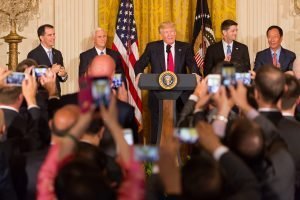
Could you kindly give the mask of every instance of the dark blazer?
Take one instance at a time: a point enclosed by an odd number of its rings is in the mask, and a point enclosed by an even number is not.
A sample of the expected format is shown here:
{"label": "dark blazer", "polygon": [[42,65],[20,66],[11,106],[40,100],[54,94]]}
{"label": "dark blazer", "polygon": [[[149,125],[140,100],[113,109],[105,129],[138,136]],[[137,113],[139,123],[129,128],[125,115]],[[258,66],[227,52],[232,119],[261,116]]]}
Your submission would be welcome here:
{"label": "dark blazer", "polygon": [[[135,74],[143,73],[144,70],[150,63],[151,67],[150,73],[160,73],[164,72],[166,68],[165,63],[165,59],[164,44],[162,40],[158,41],[148,43],[144,52],[134,66]],[[190,45],[188,43],[177,41],[175,41],[175,73],[182,74],[186,74],[187,72],[187,67],[189,68],[190,72],[191,73],[195,73],[199,74],[199,71],[197,67],[196,61],[195,61],[193,52]]]}
{"label": "dark blazer", "polygon": [[42,137],[47,137],[45,136],[40,136],[38,130],[38,125],[40,114],[40,110],[37,108],[32,108],[27,111],[22,111],[21,109],[19,113],[9,109],[2,108],[4,115],[7,133],[7,138],[12,141],[13,148],[18,148],[21,152],[25,152],[38,149],[43,145],[43,141]]}
{"label": "dark blazer", "polygon": [[282,139],[284,140],[291,155],[294,160],[296,168],[296,184],[299,188],[300,184],[300,153],[298,141],[300,141],[300,133],[299,135],[300,129],[300,124],[297,122],[284,118],[280,112],[273,111],[275,112],[261,112],[261,114],[268,118],[278,129],[278,131]]}
{"label": "dark blazer", "polygon": [[[213,68],[219,63],[223,61],[224,61],[225,55],[224,53],[222,41],[220,41],[210,46],[208,46],[204,61],[204,76],[206,76],[211,73],[212,73]],[[233,41],[233,44],[231,58],[231,62],[238,65],[239,67],[236,71],[242,72],[246,72],[250,70],[250,60],[249,56],[248,47],[245,45],[236,41]]]}
{"label": "dark blazer", "polygon": [[[88,66],[93,59],[94,57],[98,55],[96,50],[95,47],[92,48],[80,54],[79,73],[79,77],[83,75],[87,70]],[[111,49],[107,48],[106,49],[106,54],[110,56],[114,59],[116,66],[116,72],[114,73],[119,73],[124,74],[124,72],[121,57],[120,53]]]}
{"label": "dark blazer", "polygon": [[[292,70],[293,63],[296,57],[295,53],[281,47],[281,50],[279,58],[280,68],[280,70],[284,72],[287,71]],[[267,48],[257,53],[256,56],[254,65],[254,71],[256,71],[262,66],[266,64],[273,64],[272,58],[272,54],[270,48]]]}
{"label": "dark blazer", "polygon": [[[38,65],[45,65],[49,67],[51,67],[52,66],[48,56],[41,44],[40,45],[28,53],[27,58],[30,58],[36,61]],[[62,66],[64,66],[63,59],[62,55],[60,51],[54,48],[52,48],[53,60],[53,64],[58,64]],[[57,76],[56,85],[58,92],[59,96],[61,92],[61,90],[59,82],[64,82],[67,80],[63,80],[61,77]]]}

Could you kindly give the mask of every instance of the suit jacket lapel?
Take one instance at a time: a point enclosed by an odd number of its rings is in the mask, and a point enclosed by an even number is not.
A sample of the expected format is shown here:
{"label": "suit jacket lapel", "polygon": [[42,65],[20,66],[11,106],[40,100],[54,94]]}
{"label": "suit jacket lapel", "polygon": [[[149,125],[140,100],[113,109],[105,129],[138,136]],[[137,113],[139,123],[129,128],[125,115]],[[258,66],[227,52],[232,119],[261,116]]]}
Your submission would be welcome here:
{"label": "suit jacket lapel", "polygon": [[175,57],[174,61],[175,59],[174,67],[175,65],[175,71],[176,73],[180,73],[181,71],[182,70],[178,68],[183,65],[180,65],[180,64],[182,60],[182,49],[180,45],[180,44],[175,42],[175,55],[172,56],[176,56]]}
{"label": "suit jacket lapel", "polygon": [[[40,43],[39,47],[41,54],[41,60],[45,61],[46,65],[50,67],[52,66],[46,51],[45,50]],[[53,63],[55,63],[55,58],[53,54]],[[52,50],[52,55],[53,53],[53,48]]]}
{"label": "suit jacket lapel", "polygon": [[266,52],[266,57],[267,63],[273,64],[273,61],[272,52],[270,48],[268,48]]}
{"label": "suit jacket lapel", "polygon": [[222,39],[221,41],[216,44],[218,44],[217,49],[217,53],[216,51],[217,55],[222,55],[224,60],[225,56],[223,46]]}
{"label": "suit jacket lapel", "polygon": [[165,62],[165,58],[164,45],[163,41],[162,40],[159,44],[157,54],[158,52],[158,58],[159,58],[158,60],[160,61],[160,65],[162,72],[166,70]]}
{"label": "suit jacket lapel", "polygon": [[285,49],[281,47],[281,50],[279,58],[280,69],[284,69],[283,68],[282,66],[286,66],[285,61]]}

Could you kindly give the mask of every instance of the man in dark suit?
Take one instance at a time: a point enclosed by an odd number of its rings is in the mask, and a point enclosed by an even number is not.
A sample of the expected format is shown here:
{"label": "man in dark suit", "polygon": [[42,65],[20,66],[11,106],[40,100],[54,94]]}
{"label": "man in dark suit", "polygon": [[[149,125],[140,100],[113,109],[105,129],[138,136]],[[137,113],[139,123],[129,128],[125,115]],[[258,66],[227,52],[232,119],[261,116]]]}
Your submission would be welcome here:
{"label": "man in dark suit", "polygon": [[255,79],[255,97],[258,104],[259,109],[260,113],[270,120],[278,129],[280,135],[287,145],[288,149],[292,156],[295,162],[296,170],[296,194],[300,195],[300,154],[298,142],[296,142],[300,140],[299,129],[300,131],[300,123],[284,118],[278,108],[277,104],[283,93],[285,85],[285,81],[284,74],[280,70],[272,65],[264,65],[257,71]]}
{"label": "man in dark suit", "polygon": [[208,47],[205,57],[204,64],[204,77],[211,73],[214,67],[219,63],[223,61],[233,62],[239,68],[235,69],[240,72],[248,72],[250,69],[250,60],[249,56],[248,47],[245,45],[236,41],[237,33],[237,25],[238,25],[235,21],[231,20],[226,20],[221,23],[222,36],[222,40]]}
{"label": "man in dark suit", "polygon": [[94,47],[80,54],[79,74],[79,78],[80,77],[85,74],[87,70],[89,65],[95,56],[99,55],[103,55],[105,54],[111,56],[114,60],[116,65],[116,69],[115,73],[119,73],[124,74],[121,58],[121,56],[118,52],[106,47],[107,37],[107,33],[104,29],[100,28],[99,28],[95,30],[94,37]]}
{"label": "man in dark suit", "polygon": [[61,92],[60,83],[58,82],[64,82],[66,81],[68,77],[67,72],[66,72],[64,67],[63,58],[61,52],[53,47],[55,43],[55,31],[53,26],[48,24],[46,24],[39,27],[37,32],[40,41],[40,45],[28,53],[27,58],[30,58],[35,60],[38,64],[39,65],[44,65],[52,69],[52,70],[57,76],[56,85],[58,92],[59,96]]}
{"label": "man in dark suit", "polygon": [[[189,44],[184,42],[176,41],[176,33],[175,24],[172,22],[164,22],[159,25],[159,30],[162,40],[152,42],[148,43],[144,52],[140,58],[136,63],[134,68],[136,76],[137,82],[139,78],[139,74],[143,73],[145,68],[150,64],[151,68],[150,73],[154,73],[159,74],[167,70],[172,71],[178,74],[184,74],[188,73],[187,67],[189,68],[189,72],[192,73],[199,74],[199,72],[194,56],[193,52]],[[149,105],[151,112],[151,143],[155,144],[157,140],[158,126],[158,115],[159,101],[155,96],[153,92],[149,92]],[[190,93],[185,92],[177,99],[176,103],[177,113],[179,113],[184,104],[187,100]]]}
{"label": "man in dark suit", "polygon": [[269,45],[269,48],[265,49],[261,51],[256,54],[255,62],[254,71],[256,71],[263,65],[268,64],[272,64],[277,67],[283,72],[287,71],[292,70],[293,63],[296,57],[295,53],[286,49],[284,49],[281,45],[281,44],[283,37],[283,30],[278,26],[273,25],[268,28],[267,33],[266,33]]}

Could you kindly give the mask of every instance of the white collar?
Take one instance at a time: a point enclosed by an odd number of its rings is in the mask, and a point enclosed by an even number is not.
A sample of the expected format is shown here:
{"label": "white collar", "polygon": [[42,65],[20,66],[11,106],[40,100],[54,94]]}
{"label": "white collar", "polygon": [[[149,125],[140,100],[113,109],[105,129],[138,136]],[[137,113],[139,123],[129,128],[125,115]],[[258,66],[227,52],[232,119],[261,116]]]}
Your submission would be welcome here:
{"label": "white collar", "polygon": [[47,52],[52,51],[52,48],[48,49],[50,48],[46,48],[41,42],[41,45],[46,52],[49,53]]}
{"label": "white collar", "polygon": [[4,105],[0,105],[0,109],[5,109],[14,111],[18,113],[20,112],[15,108],[10,106]]}
{"label": "white collar", "polygon": [[106,48],[105,48],[102,50],[101,50],[96,47],[95,48],[96,50],[98,55],[102,55],[101,54],[102,51],[105,55],[106,53]]}
{"label": "white collar", "polygon": [[286,117],[291,116],[289,117],[294,117],[294,115],[288,112],[282,112],[282,115]]}
{"label": "white collar", "polygon": [[279,109],[277,108],[259,108],[258,111],[261,112],[275,112],[273,111],[279,112]]}

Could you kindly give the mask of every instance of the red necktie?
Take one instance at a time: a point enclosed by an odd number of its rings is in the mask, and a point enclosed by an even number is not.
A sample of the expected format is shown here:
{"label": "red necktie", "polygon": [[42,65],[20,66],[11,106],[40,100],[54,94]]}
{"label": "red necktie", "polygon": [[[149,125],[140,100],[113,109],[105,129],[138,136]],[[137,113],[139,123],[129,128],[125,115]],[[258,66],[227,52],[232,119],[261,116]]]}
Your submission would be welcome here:
{"label": "red necktie", "polygon": [[174,65],[172,53],[170,50],[168,53],[168,62],[167,60],[168,65],[167,69],[172,72],[174,72]]}
{"label": "red necktie", "polygon": [[276,68],[277,66],[277,54],[275,53],[273,53],[273,64]]}

